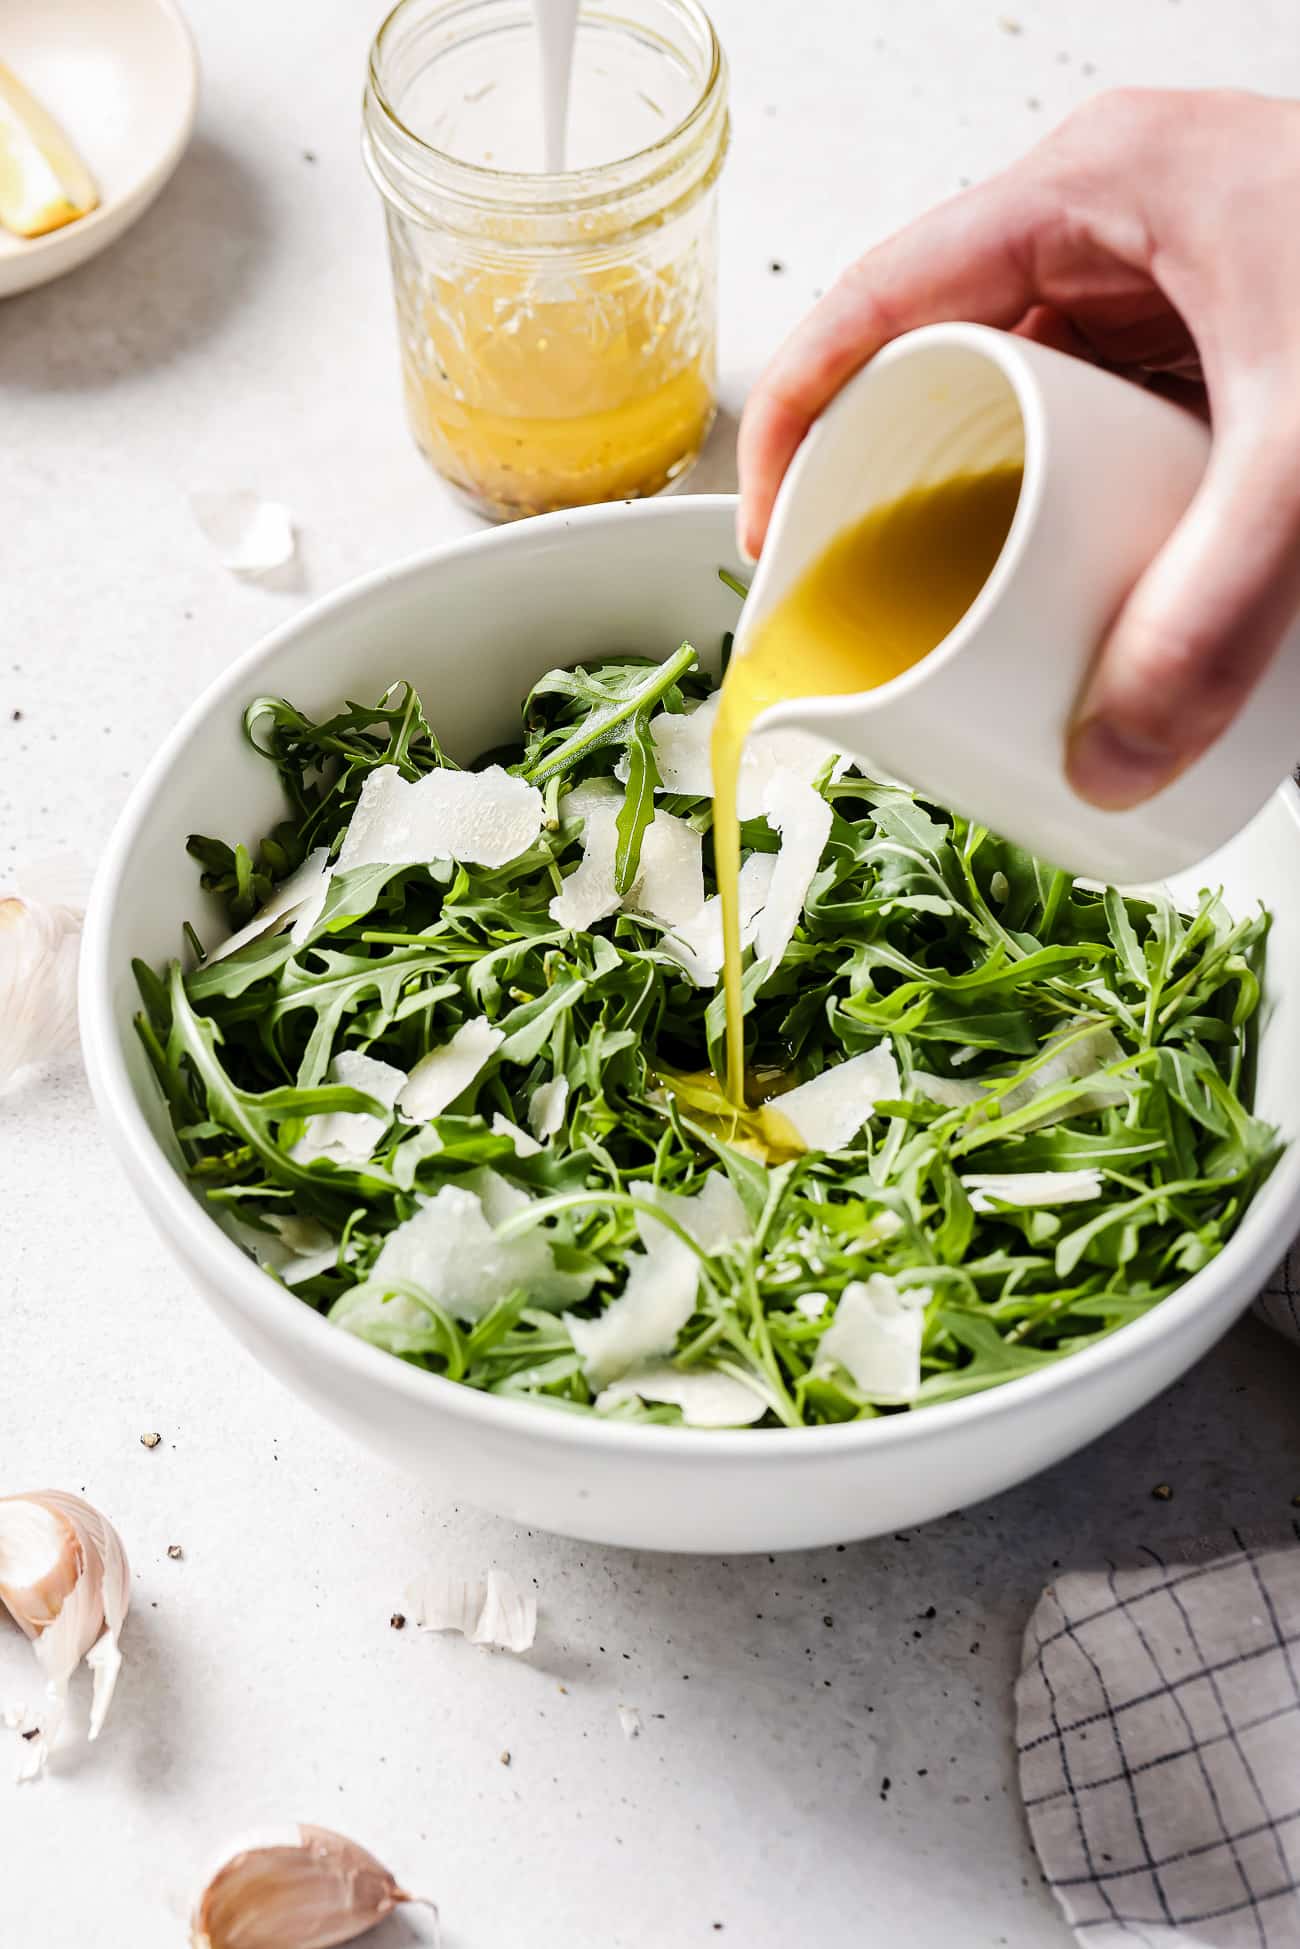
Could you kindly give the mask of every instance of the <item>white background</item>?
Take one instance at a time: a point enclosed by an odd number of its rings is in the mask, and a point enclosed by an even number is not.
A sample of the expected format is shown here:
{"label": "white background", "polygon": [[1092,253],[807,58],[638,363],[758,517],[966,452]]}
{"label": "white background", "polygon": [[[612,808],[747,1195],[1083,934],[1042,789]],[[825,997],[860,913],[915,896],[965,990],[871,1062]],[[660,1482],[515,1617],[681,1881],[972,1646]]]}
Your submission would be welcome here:
{"label": "white background", "polygon": [[[1069,1941],[1029,1851],[1015,1794],[1010,1699],[1023,1623],[1051,1570],[1232,1522],[1284,1520],[1300,1483],[1295,1354],[1247,1323],[1188,1380],[1105,1441],[1017,1492],[903,1538],[772,1562],[647,1558],[559,1542],[432,1502],[306,1415],[219,1332],[149,1233],[72,1073],[0,1103],[0,1491],[51,1485],[83,1490],[123,1528],[135,1570],[126,1668],[108,1733],[34,1789],[9,1785],[10,1746],[0,1746],[0,1939],[41,1949],[170,1949],[206,1865],[262,1818],[338,1824],[442,1903],[447,1949],[646,1949],[693,1944],[1046,1948]],[[0,305],[0,872],[60,848],[94,856],[135,774],[184,704],[262,631],[349,576],[474,525],[424,470],[403,427],[378,207],[356,153],[363,56],[380,8],[352,0],[193,0],[205,89],[196,141],[164,199],[110,255],[55,286]],[[1293,0],[1011,0],[1018,35],[982,0],[714,0],[732,66],[736,127],[723,193],[723,421],[696,484],[732,486],[733,416],[766,353],[848,256],[925,204],[1006,161],[1091,90],[1123,82],[1240,84],[1281,91],[1300,82]],[[474,1573],[494,1562],[537,1581],[543,1617],[536,1654],[520,1662],[388,1627],[408,1577],[432,1562]],[[186,496],[197,486],[247,486],[289,503],[302,533],[299,589],[272,593],[228,578],[193,527]],[[0,1697],[29,1687],[29,1657],[17,1634],[0,1629]],[[646,1731],[626,1742],[617,1703],[640,1706]],[[390,1948],[417,1935],[402,1921],[381,1937]]]}

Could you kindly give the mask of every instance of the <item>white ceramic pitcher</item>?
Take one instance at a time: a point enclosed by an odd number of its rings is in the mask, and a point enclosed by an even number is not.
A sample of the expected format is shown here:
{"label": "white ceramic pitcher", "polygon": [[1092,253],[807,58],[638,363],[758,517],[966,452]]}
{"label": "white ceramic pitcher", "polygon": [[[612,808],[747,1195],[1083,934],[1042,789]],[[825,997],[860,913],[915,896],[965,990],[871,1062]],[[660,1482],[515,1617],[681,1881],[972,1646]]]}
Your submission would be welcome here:
{"label": "white ceramic pitcher", "polygon": [[742,656],[758,624],[839,531],[880,504],[958,473],[1022,461],[1024,486],[1006,543],[982,591],[955,629],[920,664],[875,690],[848,696],[793,699],[764,713],[759,725],[799,725],[827,737],[842,750],[1070,870],[1121,884],[1159,880],[1204,858],[1248,823],[1300,755],[1300,627],[1295,630],[1228,733],[1152,801],[1126,812],[1102,811],[1077,797],[1064,772],[1065,737],[1087,669],[1123,600],[1183,514],[1204,471],[1210,435],[1196,419],[1160,398],[1077,359],[996,330],[959,323],[926,327],[891,343],[848,385],[810,432],[783,483],[737,636],[734,654]]}

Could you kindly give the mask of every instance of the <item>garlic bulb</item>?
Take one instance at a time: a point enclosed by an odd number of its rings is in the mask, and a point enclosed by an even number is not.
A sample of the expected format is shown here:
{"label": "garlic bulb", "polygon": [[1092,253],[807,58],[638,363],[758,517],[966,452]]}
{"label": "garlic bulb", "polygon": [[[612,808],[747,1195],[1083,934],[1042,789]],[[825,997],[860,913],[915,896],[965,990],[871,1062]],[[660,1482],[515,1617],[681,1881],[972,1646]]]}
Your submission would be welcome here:
{"label": "garlic bulb", "polygon": [[76,985],[81,926],[80,910],[68,905],[46,903],[32,896],[15,894],[0,899],[0,1091],[26,1066],[56,1059],[75,1046],[77,1038]]}
{"label": "garlic bulb", "polygon": [[321,1827],[299,1824],[299,1842],[241,1850],[221,1867],[203,1892],[194,1917],[191,1938],[192,1949],[328,1949],[354,1940],[386,1918],[397,1906],[419,1900],[402,1890],[385,1867],[371,1853],[345,1837]]}
{"label": "garlic bulb", "polygon": [[77,1495],[56,1491],[38,1491],[24,1496],[0,1498],[0,1600],[27,1636],[46,1675],[46,1708],[40,1716],[40,1736],[27,1742],[18,1777],[32,1778],[43,1770],[64,1717],[69,1679],[84,1656],[94,1676],[88,1736],[93,1741],[102,1729],[121,1664],[119,1638],[130,1600],[128,1562],[118,1533],[97,1510]]}

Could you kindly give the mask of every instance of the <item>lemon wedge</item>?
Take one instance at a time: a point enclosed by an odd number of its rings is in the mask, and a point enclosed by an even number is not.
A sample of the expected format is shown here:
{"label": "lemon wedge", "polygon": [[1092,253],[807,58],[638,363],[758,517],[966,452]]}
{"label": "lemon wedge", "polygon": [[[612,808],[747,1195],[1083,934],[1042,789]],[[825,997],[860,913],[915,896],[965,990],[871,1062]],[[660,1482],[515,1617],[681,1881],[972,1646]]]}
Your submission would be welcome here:
{"label": "lemon wedge", "polygon": [[23,238],[34,238],[73,222],[95,208],[99,199],[92,177],[57,123],[4,63],[0,61],[0,224]]}

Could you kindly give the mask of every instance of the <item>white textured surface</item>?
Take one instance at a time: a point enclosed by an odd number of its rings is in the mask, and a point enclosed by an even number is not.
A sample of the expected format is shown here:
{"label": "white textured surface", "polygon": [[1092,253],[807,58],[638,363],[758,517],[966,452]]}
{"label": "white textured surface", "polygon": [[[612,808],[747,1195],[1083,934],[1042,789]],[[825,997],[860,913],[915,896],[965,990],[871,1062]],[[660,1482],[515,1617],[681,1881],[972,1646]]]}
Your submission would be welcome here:
{"label": "white textured surface", "polygon": [[[1021,1626],[1052,1567],[1227,1523],[1284,1521],[1300,1484],[1294,1355],[1252,1324],[1141,1419],[1035,1484],[904,1539],[773,1562],[647,1559],[529,1536],[417,1494],[308,1417],[217,1330],[152,1239],[97,1134],[82,1087],[70,1076],[0,1104],[3,1492],[50,1484],[86,1492],[121,1525],[136,1568],[125,1674],[105,1738],[38,1789],[15,1789],[0,1749],[0,1938],[65,1949],[91,1942],[171,1949],[205,1865],[261,1818],[335,1824],[377,1850],[411,1886],[440,1899],[450,1949],[652,1949],[713,1941],[769,1949],[796,1939],[847,1949],[883,1926],[911,1949],[1043,1949],[1069,1940],[1038,1880],[1015,1801],[1008,1704]],[[380,222],[355,152],[361,66],[372,10],[341,0],[204,3],[192,8],[207,84],[196,144],[156,209],[103,261],[0,310],[0,573],[0,863],[98,842],[144,758],[196,689],[304,596],[472,523],[428,477],[403,433]],[[1010,5],[1020,35],[968,0],[915,0],[909,9],[714,0],[733,63],[736,128],[724,199],[724,399],[733,412],[766,351],[853,247],[1010,156],[1089,89],[1128,80],[1300,86],[1289,9],[1273,0]],[[540,1586],[538,1649],[520,1661],[388,1628],[409,1579],[429,1564],[477,1577],[493,1562]],[[245,487],[288,504],[302,537],[295,589],[246,586],[222,571],[194,529],[186,497],[195,486]],[[0,1698],[31,1685],[28,1652],[0,1630]],[[727,421],[696,483],[731,484]],[[618,1705],[641,1709],[642,1737],[625,1740]],[[402,1920],[375,1944],[418,1940]]]}

